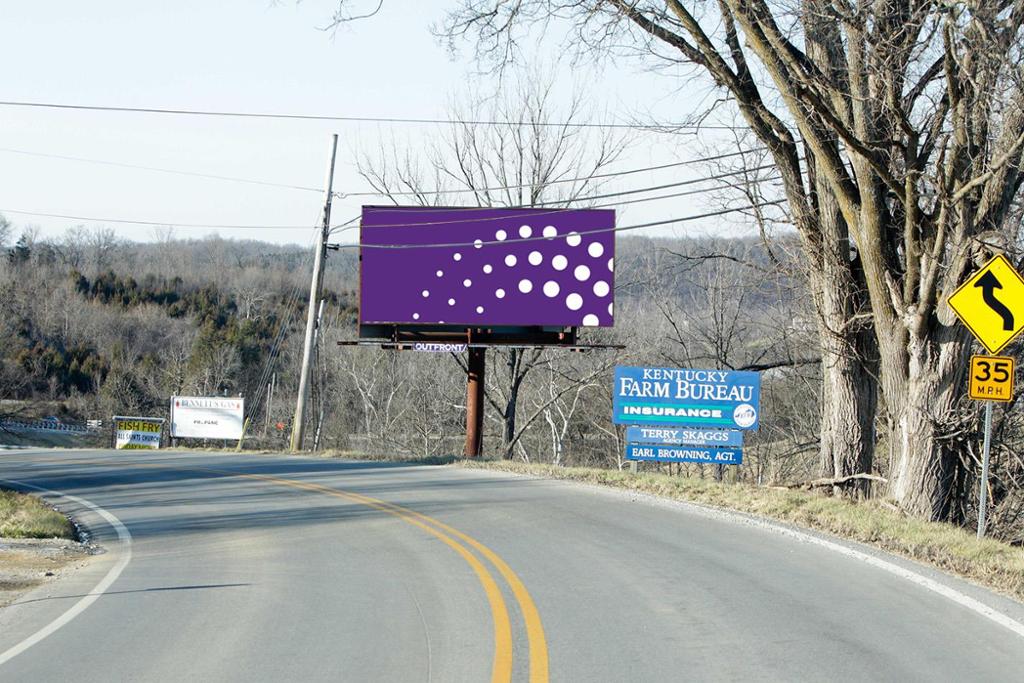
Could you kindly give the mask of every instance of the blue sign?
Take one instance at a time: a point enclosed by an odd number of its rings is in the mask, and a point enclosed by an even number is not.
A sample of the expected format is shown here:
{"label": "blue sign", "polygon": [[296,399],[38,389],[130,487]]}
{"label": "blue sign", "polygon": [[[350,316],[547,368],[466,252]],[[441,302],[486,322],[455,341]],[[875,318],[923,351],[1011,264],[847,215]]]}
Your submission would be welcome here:
{"label": "blue sign", "polygon": [[632,425],[661,425],[742,429],[757,429],[759,422],[760,374],[756,372],[632,367],[619,366],[615,368],[614,405],[613,423]]}
{"label": "blue sign", "polygon": [[691,462],[713,464],[742,464],[742,450],[738,449],[703,448],[697,447],[631,444],[627,444],[625,456],[626,460],[666,462]]}
{"label": "blue sign", "polygon": [[626,431],[626,441],[632,443],[646,444],[702,446],[721,447],[742,447],[743,432],[736,430],[709,429],[678,427],[644,426],[629,426]]}

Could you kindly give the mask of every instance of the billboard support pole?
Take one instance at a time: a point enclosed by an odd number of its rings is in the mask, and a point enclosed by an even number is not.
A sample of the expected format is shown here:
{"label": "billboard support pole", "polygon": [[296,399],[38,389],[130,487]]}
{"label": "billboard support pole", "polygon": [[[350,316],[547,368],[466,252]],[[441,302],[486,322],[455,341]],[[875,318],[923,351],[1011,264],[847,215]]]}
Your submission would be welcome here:
{"label": "billboard support pole", "polygon": [[474,458],[480,456],[482,449],[482,434],[483,428],[485,373],[486,365],[486,348],[470,347],[468,353],[466,436],[464,451],[465,457]]}
{"label": "billboard support pole", "polygon": [[293,452],[302,449],[306,403],[309,395],[311,363],[318,304],[323,282],[323,266],[330,230],[330,221],[333,190],[333,179],[337,148],[338,134],[333,134],[332,139],[332,149],[325,182],[325,202],[320,236],[315,253],[313,273],[309,300],[301,370],[295,413],[293,421],[290,447]]}

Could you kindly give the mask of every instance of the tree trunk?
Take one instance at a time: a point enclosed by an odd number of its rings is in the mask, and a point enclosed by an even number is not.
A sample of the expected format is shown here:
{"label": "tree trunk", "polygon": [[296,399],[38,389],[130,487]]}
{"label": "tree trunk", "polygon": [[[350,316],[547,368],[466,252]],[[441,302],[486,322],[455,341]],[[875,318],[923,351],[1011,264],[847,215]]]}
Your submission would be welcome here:
{"label": "tree trunk", "polygon": [[518,375],[519,350],[512,347],[509,351],[508,363],[510,388],[504,416],[504,423],[502,439],[504,459],[509,460],[513,458],[513,444],[516,433],[516,418],[519,388],[521,379]]}
{"label": "tree trunk", "polygon": [[[886,401],[893,418],[895,456],[890,481],[890,495],[901,508],[912,514],[923,516],[934,521],[949,521],[954,509],[954,484],[960,452],[958,435],[965,432],[966,423],[975,417],[960,409],[959,403],[964,393],[970,346],[968,339],[957,323],[933,334],[934,341],[923,343],[914,338],[908,350],[882,347],[883,359],[894,356],[909,359],[903,378],[892,380],[887,376],[884,382]],[[899,369],[895,368],[886,374],[895,374]]]}
{"label": "tree trunk", "polygon": [[[877,364],[870,360],[874,345],[870,333],[861,332],[847,350],[835,347],[844,345],[822,336],[822,362],[823,382],[821,416],[820,470],[822,477],[841,478],[856,474],[871,474],[875,439],[874,421],[877,407]],[[860,480],[849,488],[850,492],[861,495],[867,495],[871,481]]]}

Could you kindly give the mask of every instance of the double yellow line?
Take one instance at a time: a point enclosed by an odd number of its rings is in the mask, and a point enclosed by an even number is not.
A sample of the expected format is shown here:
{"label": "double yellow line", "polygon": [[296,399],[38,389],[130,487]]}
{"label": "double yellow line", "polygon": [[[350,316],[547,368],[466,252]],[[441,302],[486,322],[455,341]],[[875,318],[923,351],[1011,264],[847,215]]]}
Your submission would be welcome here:
{"label": "double yellow line", "polygon": [[[507,584],[519,607],[525,625],[529,654],[529,682],[534,683],[547,683],[549,678],[547,645],[539,612],[524,584],[504,560],[488,547],[464,533],[436,519],[407,508],[365,495],[308,482],[271,476],[200,467],[187,467],[158,463],[121,463],[117,466],[153,468],[205,472],[227,477],[238,477],[327,495],[359,504],[395,517],[439,539],[457,553],[473,569],[485,592],[492,614],[494,634],[494,655],[492,665],[492,683],[505,683],[511,681],[513,656],[512,628],[506,603],[500,587],[489,569],[470,549],[474,550],[495,567]],[[48,461],[75,464],[112,465],[103,461],[67,461],[60,458]]]}

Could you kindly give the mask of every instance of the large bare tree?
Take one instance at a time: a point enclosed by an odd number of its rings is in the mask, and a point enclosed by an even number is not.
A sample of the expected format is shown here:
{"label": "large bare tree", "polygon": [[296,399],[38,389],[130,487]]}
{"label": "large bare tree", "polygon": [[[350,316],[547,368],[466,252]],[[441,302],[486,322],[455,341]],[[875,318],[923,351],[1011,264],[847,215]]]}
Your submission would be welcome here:
{"label": "large bare tree", "polygon": [[[823,382],[820,452],[824,472],[838,477],[871,470],[875,431],[878,367],[875,337],[871,334],[867,292],[859,259],[851,258],[849,230],[834,196],[784,109],[777,113],[772,106],[776,91],[769,81],[766,89],[756,76],[763,71],[749,64],[740,43],[732,11],[724,4],[697,2],[709,26],[717,25],[712,15],[717,7],[723,20],[728,19],[721,36],[707,35],[699,21],[679,2],[612,0],[458,0],[441,33],[453,41],[462,35],[475,39],[478,57],[501,71],[520,57],[520,41],[532,24],[571,26],[569,41],[583,51],[628,52],[671,65],[688,62],[703,68],[719,86],[728,91],[758,139],[764,142],[778,165],[791,215],[803,239],[812,294],[818,314]],[[364,15],[357,0],[341,0],[334,18],[337,23]]]}
{"label": "large bare tree", "polygon": [[1021,184],[1021,154],[1024,143],[1024,94],[1021,55],[1024,3],[987,0],[976,2],[806,0],[794,3],[747,0],[696,2],[640,0],[465,0],[448,25],[450,34],[473,34],[484,51],[509,56],[517,33],[527,22],[561,16],[571,19],[592,44],[609,46],[626,38],[649,47],[650,54],[695,64],[726,92],[758,139],[769,148],[779,169],[791,213],[803,239],[806,256],[812,264],[812,289],[822,321],[823,356],[847,381],[832,385],[840,395],[828,405],[837,430],[868,430],[867,421],[844,419],[842,413],[861,404],[865,419],[875,408],[862,387],[871,383],[873,347],[877,347],[882,391],[896,449],[890,493],[905,509],[940,520],[952,511],[951,488],[959,458],[949,434],[959,428],[956,410],[970,338],[946,306],[946,298],[977,263],[1009,245],[1006,218]]}

